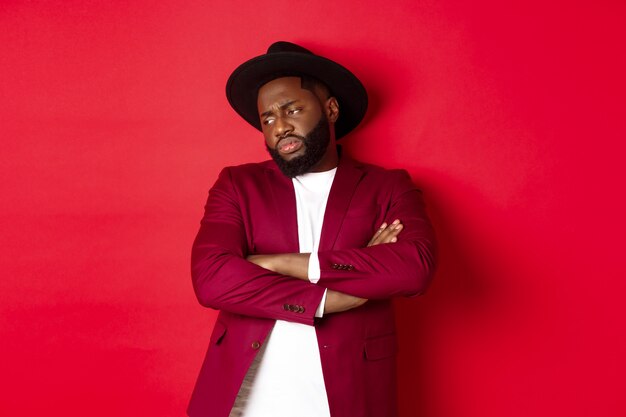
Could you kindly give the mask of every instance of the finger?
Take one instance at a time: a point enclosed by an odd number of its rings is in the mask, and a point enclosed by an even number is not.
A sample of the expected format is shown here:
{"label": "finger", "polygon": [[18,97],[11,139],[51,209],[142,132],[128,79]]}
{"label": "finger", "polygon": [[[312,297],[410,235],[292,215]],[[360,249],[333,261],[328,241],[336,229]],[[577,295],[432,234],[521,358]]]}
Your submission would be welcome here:
{"label": "finger", "polygon": [[[403,229],[403,225],[398,221],[393,223],[387,228],[378,235],[376,240],[376,244],[389,243],[397,241],[397,236]],[[392,240],[395,238],[396,240]]]}
{"label": "finger", "polygon": [[388,232],[381,236],[377,243],[378,244],[393,243],[397,241],[397,237],[401,230],[402,229],[397,229]]}
{"label": "finger", "polygon": [[391,224],[384,223],[379,227],[370,241],[369,241],[367,246],[374,246],[379,244],[392,243],[397,242],[397,237],[399,233],[403,230],[403,226],[399,219],[395,219]]}
{"label": "finger", "polygon": [[368,246],[372,246],[383,243],[388,239],[387,237],[391,230],[395,227],[393,224],[388,226],[386,222],[381,225],[372,238],[368,244]]}
{"label": "finger", "polygon": [[367,246],[371,246],[377,244],[376,241],[377,243],[378,238],[381,234],[387,227],[387,223],[385,222],[384,221],[374,234],[374,235],[369,241]]}

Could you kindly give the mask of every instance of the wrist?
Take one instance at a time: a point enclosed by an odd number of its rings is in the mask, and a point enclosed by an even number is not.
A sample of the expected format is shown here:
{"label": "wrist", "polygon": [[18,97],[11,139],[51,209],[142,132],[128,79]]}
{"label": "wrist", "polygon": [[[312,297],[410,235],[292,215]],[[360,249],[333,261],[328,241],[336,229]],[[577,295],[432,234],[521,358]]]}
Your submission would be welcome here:
{"label": "wrist", "polygon": [[309,253],[292,253],[290,254],[285,254],[281,255],[281,259],[276,260],[282,265],[279,268],[283,269],[282,273],[296,278],[308,281],[308,275]]}

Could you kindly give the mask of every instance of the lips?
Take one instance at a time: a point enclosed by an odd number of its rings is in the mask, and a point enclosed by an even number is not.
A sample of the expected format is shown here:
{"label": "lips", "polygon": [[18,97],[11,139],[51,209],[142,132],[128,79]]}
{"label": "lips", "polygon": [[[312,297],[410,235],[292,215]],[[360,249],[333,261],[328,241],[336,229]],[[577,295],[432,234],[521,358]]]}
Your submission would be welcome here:
{"label": "lips", "polygon": [[295,152],[299,150],[303,145],[302,140],[296,137],[287,137],[280,140],[277,146],[278,151],[283,154],[290,154]]}

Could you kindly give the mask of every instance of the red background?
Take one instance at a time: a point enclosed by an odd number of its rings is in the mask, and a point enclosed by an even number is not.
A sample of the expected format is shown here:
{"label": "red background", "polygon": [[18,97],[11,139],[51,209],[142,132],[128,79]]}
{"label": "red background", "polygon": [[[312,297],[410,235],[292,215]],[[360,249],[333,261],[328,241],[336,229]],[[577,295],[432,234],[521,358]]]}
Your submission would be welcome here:
{"label": "red background", "polygon": [[345,149],[357,158],[387,167],[406,167],[423,190],[441,242],[441,267],[427,296],[399,302],[401,408],[405,417],[626,416],[626,339],[624,239],[626,235],[624,185],[626,4],[616,1],[582,2],[420,1],[271,2],[217,1],[56,2],[4,0],[0,6],[0,224],[0,414],[4,416],[182,416],[206,348],[215,313],[197,305],[190,285],[189,256],[208,190],[222,166],[267,159],[261,136],[230,110],[224,95],[225,80],[235,67],[279,39],[296,41],[353,69],[370,91],[371,107],[364,124],[345,141]]}

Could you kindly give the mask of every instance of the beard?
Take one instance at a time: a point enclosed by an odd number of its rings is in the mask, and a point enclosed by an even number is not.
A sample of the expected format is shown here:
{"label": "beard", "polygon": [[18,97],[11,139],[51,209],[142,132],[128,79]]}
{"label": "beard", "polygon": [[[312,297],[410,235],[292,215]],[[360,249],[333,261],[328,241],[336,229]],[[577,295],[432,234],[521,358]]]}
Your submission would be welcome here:
{"label": "beard", "polygon": [[316,126],[305,136],[291,134],[287,137],[294,137],[299,139],[303,142],[304,154],[289,160],[285,160],[276,149],[271,149],[266,143],[266,148],[270,155],[284,175],[291,178],[301,175],[310,171],[322,158],[326,152],[330,141],[330,128],[326,118],[323,114]]}

